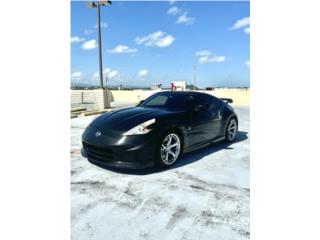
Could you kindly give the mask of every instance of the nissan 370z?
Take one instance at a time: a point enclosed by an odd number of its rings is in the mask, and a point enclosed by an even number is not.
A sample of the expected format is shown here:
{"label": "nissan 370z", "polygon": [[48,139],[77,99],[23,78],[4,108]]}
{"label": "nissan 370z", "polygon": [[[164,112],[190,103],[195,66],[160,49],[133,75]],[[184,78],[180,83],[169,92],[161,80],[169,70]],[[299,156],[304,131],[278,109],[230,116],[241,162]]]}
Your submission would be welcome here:
{"label": "nissan 370z", "polygon": [[158,92],[140,103],[136,107],[124,108],[111,111],[101,115],[91,122],[82,135],[82,142],[83,144],[82,153],[91,163],[107,167],[140,169],[153,166],[166,167],[173,165],[178,159],[181,154],[195,150],[205,146],[211,143],[224,140],[230,142],[234,141],[236,137],[238,126],[238,119],[236,114],[230,105],[231,99],[220,99],[204,93],[192,92]]}

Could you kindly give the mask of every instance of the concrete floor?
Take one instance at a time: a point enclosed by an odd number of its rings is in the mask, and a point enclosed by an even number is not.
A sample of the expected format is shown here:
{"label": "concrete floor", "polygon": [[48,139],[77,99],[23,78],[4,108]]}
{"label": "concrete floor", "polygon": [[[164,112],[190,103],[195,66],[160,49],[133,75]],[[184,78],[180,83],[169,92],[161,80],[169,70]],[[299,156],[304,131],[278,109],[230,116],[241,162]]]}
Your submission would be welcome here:
{"label": "concrete floor", "polygon": [[81,135],[84,129],[92,120],[94,116],[71,119],[71,235],[73,240],[106,239],[120,240],[155,239],[191,240],[198,239],[215,239],[219,240],[228,239],[250,239],[250,227],[249,223],[250,209],[249,129],[249,107],[235,107],[239,117],[239,133],[234,144],[218,143],[182,156],[173,168],[165,171],[119,172],[103,169],[91,164],[80,155],[81,141]]}

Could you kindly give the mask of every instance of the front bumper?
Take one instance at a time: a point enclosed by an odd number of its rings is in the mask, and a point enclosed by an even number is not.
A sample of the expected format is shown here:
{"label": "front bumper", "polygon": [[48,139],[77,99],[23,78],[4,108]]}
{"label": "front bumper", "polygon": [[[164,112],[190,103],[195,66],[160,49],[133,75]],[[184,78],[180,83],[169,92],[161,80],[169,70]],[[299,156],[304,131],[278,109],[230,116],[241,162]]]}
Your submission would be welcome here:
{"label": "front bumper", "polygon": [[155,138],[150,134],[139,136],[128,136],[124,137],[120,134],[109,131],[100,137],[95,137],[94,134],[96,129],[89,128],[83,133],[82,140],[83,147],[81,151],[82,155],[88,159],[88,161],[99,166],[110,168],[125,169],[142,169],[154,166],[154,160],[156,144]]}

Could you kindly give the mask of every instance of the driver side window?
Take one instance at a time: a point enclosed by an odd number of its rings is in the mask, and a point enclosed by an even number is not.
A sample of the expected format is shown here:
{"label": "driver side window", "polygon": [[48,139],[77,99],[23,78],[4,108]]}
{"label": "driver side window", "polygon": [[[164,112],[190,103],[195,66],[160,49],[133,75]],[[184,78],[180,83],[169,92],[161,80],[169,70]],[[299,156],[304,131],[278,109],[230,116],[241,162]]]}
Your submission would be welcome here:
{"label": "driver side window", "polygon": [[218,113],[218,107],[217,100],[213,97],[205,95],[200,95],[202,96],[199,96],[195,110],[196,114],[196,118],[199,119],[206,120],[211,119],[216,117]]}
{"label": "driver side window", "polygon": [[197,103],[196,108],[201,111],[206,111],[211,112],[214,108],[214,102],[212,98],[212,97],[204,95],[201,95],[198,99]]}

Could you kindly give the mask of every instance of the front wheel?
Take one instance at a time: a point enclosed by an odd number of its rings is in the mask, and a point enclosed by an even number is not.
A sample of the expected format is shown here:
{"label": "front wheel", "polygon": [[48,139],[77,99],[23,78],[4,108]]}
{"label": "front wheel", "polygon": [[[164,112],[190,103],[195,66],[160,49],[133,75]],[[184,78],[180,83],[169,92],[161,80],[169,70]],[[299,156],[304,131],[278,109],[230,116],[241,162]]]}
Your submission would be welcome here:
{"label": "front wheel", "polygon": [[233,142],[235,139],[237,133],[238,127],[238,126],[237,122],[235,118],[231,118],[228,123],[226,129],[226,131],[225,135],[226,141],[231,142]]}
{"label": "front wheel", "polygon": [[161,139],[157,148],[156,155],[156,157],[157,165],[161,167],[167,167],[172,165],[175,163],[179,156],[181,151],[181,141],[179,136],[176,132],[172,131],[169,131],[169,132],[165,134],[163,138]]}

